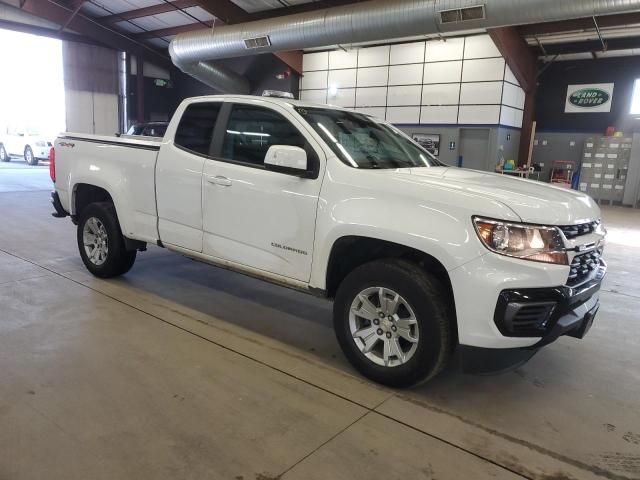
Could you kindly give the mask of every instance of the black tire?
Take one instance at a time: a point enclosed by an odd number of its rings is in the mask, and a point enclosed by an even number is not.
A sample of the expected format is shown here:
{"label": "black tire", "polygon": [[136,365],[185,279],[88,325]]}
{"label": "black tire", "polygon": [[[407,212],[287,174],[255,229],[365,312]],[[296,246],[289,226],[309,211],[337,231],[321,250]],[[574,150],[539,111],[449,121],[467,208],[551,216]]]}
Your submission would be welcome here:
{"label": "black tire", "polygon": [[[137,251],[127,251],[114,206],[110,202],[91,203],[84,208],[79,217],[77,232],[77,241],[80,255],[87,269],[94,275],[101,278],[109,278],[121,275],[129,271],[135,262]],[[97,219],[106,232],[106,243],[109,248],[103,263],[99,264],[89,258],[83,241],[85,224],[92,218]]]}
{"label": "black tire", "polygon": [[34,156],[32,148],[28,145],[25,148],[24,152],[24,156],[25,162],[29,165],[33,166],[38,165],[38,159]]}
{"label": "black tire", "polygon": [[3,162],[8,162],[10,161],[10,157],[6,150],[4,146],[0,144],[0,161]]}
{"label": "black tire", "polygon": [[[358,371],[371,380],[392,387],[407,387],[424,382],[432,378],[444,369],[452,354],[452,324],[446,291],[437,279],[410,261],[391,259],[386,259],[368,263],[355,269],[341,282],[335,299],[333,316],[335,332],[339,343],[347,358]],[[358,294],[371,287],[381,287],[392,290],[408,302],[416,317],[419,334],[416,350],[405,363],[394,366],[380,365],[369,359],[360,349],[354,340],[349,324],[351,307]]]}

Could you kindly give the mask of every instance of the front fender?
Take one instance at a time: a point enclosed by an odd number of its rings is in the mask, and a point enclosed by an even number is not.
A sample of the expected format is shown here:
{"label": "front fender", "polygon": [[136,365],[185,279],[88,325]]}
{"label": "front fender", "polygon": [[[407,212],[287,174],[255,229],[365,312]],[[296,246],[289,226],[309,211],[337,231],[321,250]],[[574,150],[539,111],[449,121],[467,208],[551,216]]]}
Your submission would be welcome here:
{"label": "front fender", "polygon": [[450,214],[443,208],[435,205],[427,206],[417,202],[409,206],[403,198],[382,200],[371,197],[356,197],[331,205],[321,203],[319,210],[311,285],[317,288],[325,289],[328,263],[333,247],[338,240],[346,236],[357,236],[390,242],[408,247],[426,253],[440,262],[448,272],[486,253],[476,236],[471,219],[471,215],[459,217]]}

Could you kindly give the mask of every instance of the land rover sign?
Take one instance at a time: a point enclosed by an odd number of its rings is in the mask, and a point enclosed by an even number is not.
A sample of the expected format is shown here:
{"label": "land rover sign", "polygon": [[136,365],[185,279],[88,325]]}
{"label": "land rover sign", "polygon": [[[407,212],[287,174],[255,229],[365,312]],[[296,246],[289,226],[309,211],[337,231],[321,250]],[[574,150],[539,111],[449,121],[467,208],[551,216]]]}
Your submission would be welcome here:
{"label": "land rover sign", "polygon": [[607,112],[611,112],[611,102],[613,94],[614,84],[595,84],[593,85],[570,85],[568,86],[565,110],[566,113],[586,113]]}

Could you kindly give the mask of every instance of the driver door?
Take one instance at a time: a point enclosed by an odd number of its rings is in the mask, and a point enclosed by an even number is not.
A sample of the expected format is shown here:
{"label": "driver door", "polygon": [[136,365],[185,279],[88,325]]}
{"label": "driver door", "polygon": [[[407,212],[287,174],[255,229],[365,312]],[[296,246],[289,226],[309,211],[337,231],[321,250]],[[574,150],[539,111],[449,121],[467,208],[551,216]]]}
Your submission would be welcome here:
{"label": "driver door", "polygon": [[[324,154],[313,138],[304,132],[303,126],[280,106],[267,107],[256,103],[237,103],[228,106],[228,120],[216,134],[219,145],[214,158],[206,160],[203,173],[203,221],[204,239],[203,252],[208,255],[267,272],[306,282],[310,279],[317,206],[324,168]],[[304,178],[291,174],[275,172],[265,169],[264,161],[268,148],[273,145],[286,145],[302,147],[306,151],[309,168],[314,169],[315,178]]]}

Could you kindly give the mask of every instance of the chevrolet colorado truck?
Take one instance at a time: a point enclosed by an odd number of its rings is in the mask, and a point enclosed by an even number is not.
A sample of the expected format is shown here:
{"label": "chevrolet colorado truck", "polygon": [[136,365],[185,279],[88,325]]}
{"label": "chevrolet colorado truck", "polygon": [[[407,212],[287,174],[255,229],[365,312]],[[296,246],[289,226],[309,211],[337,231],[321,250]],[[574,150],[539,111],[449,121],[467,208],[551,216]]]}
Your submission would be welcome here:
{"label": "chevrolet colorado truck", "polygon": [[152,243],[197,260],[334,300],[333,319],[337,339],[347,359],[365,376],[383,384],[402,388],[432,378],[453,358],[467,371],[499,371],[528,360],[538,349],[564,335],[582,338],[591,326],[599,305],[598,292],[607,267],[601,257],[606,237],[598,206],[585,194],[532,181],[446,166],[393,125],[355,111],[280,98],[224,95],[186,99],[177,109],[163,139],[140,139],[65,133],[56,140],[50,169],[55,188],[51,198],[58,217],[70,216],[77,227],[78,250],[88,271],[102,279],[124,274],[133,266],[138,251]]}

